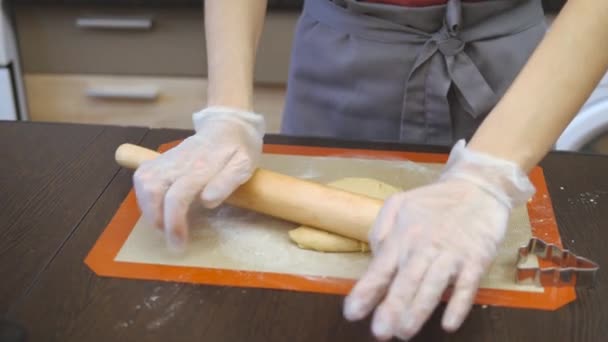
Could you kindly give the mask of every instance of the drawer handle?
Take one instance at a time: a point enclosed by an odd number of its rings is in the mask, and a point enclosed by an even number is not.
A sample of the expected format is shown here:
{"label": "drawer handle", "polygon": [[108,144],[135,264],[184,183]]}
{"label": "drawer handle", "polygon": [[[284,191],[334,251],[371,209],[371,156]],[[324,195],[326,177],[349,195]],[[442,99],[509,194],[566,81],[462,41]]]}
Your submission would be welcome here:
{"label": "drawer handle", "polygon": [[86,29],[110,29],[143,30],[151,30],[153,22],[151,18],[76,18],[76,27]]}
{"label": "drawer handle", "polygon": [[159,95],[159,91],[158,87],[152,86],[95,86],[87,89],[85,94],[89,97],[97,99],[113,100],[111,99],[120,100],[130,100],[149,101],[153,101],[157,99]]}

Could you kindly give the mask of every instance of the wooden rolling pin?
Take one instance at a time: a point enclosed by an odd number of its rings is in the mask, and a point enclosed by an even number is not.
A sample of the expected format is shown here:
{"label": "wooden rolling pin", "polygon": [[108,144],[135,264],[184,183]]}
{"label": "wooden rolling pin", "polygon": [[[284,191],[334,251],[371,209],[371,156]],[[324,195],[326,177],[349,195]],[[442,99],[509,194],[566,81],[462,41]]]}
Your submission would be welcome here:
{"label": "wooden rolling pin", "polygon": [[[263,169],[258,168],[248,182],[240,186],[225,202],[231,205],[251,210],[288,221],[320,229],[362,241],[368,242],[368,233],[383,203],[381,200],[357,194]],[[115,157],[118,164],[127,168],[136,169],[142,162],[153,159],[160,155],[158,152],[135,145],[129,144],[123,144],[116,150]]]}

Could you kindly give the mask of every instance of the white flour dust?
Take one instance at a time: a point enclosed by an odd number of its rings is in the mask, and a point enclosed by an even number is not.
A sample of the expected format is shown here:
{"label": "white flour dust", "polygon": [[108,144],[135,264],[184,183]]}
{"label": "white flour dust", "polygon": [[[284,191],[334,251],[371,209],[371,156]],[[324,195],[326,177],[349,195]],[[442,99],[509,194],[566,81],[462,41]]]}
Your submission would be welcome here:
{"label": "white flour dust", "polygon": [[154,295],[144,299],[143,303],[146,308],[150,309],[154,307],[156,301],[157,301],[159,297],[158,295]]}
{"label": "white flour dust", "polygon": [[132,325],[134,324],[134,320],[130,320],[126,321],[122,321],[118,323],[113,327],[116,329],[122,329],[127,328]]}
{"label": "white flour dust", "polygon": [[126,321],[122,321],[122,322],[117,323],[114,328],[117,329],[124,328],[122,329],[127,328],[129,327],[129,325]]}
{"label": "white flour dust", "polygon": [[185,301],[181,300],[172,303],[161,313],[159,317],[153,320],[146,325],[147,329],[152,330],[159,328],[172,319],[176,316],[178,311],[183,305]]}
{"label": "white flour dust", "polygon": [[[193,240],[202,241],[215,241],[214,245],[210,246],[216,255],[231,259],[236,263],[245,267],[262,264],[272,267],[290,265],[290,259],[285,242],[288,238],[286,230],[294,225],[246,210],[228,206],[224,206],[215,211],[213,215],[201,219],[205,224],[195,224],[196,229],[192,232]],[[281,254],[281,258],[276,257]]]}
{"label": "white flour dust", "polygon": [[[176,316],[186,300],[173,300],[178,294],[181,288],[182,284],[175,284],[172,286],[158,286],[154,288],[151,295],[145,296],[142,303],[134,306],[134,310],[127,313],[131,319],[120,321],[113,327],[116,329],[123,329],[134,325],[139,315],[150,315],[150,313],[156,314],[158,316],[145,325],[149,329],[156,329],[160,327]],[[170,293],[161,293],[163,290]]]}
{"label": "white flour dust", "polygon": [[[214,211],[213,215],[203,215],[193,226],[197,228],[192,231],[192,255],[187,256],[192,262],[202,266],[243,271],[249,271],[294,274],[301,276],[325,277],[330,276],[353,279],[358,278],[366,268],[369,261],[369,255],[357,253],[322,253],[301,249],[291,242],[287,233],[291,229],[296,228],[296,224],[283,221],[249,211],[228,206],[225,206]],[[264,278],[263,272],[255,275],[258,279]]]}
{"label": "white flour dust", "polygon": [[574,197],[568,198],[568,203],[571,205],[582,205],[597,206],[601,200],[608,196],[608,191],[603,191],[597,190],[593,191],[581,193]]}

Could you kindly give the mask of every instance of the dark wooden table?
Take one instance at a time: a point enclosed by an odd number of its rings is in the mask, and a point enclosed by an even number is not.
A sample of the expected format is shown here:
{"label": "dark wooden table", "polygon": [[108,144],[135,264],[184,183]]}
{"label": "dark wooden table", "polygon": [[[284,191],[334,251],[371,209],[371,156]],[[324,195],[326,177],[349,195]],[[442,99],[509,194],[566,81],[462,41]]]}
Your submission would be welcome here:
{"label": "dark wooden table", "polygon": [[[189,131],[153,130],[142,128],[33,123],[5,123],[0,123],[0,312],[5,320],[24,327],[30,341],[370,341],[369,320],[355,324],[344,321],[341,315],[342,297],[284,291],[205,286],[97,277],[82,261],[131,188],[131,172],[118,168],[113,159],[114,150],[120,143],[131,142],[155,149],[159,144],[188,136]],[[462,328],[454,334],[445,334],[440,328],[440,317],[444,307],[439,308],[416,340],[429,341],[608,341],[608,275],[600,268],[596,289],[580,290],[576,301],[555,312],[475,307]],[[608,260],[608,157],[567,153],[552,153],[543,162],[561,233],[567,247],[606,266]],[[268,137],[271,142],[393,149],[421,149],[417,147],[392,144],[377,144]]]}

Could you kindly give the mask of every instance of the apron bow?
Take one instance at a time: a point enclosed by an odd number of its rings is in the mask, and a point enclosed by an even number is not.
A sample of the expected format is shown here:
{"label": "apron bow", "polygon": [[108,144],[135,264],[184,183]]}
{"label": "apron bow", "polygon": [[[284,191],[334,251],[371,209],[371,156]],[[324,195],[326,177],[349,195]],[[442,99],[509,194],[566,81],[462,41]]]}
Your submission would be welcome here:
{"label": "apron bow", "polygon": [[[459,0],[450,0],[446,8],[446,14],[443,26],[435,33],[430,35],[422,47],[406,82],[402,118],[401,139],[406,140],[413,137],[414,132],[407,129],[405,123],[414,121],[419,125],[424,125],[427,134],[426,138],[427,142],[443,144],[448,144],[452,142],[452,135],[444,132],[452,130],[450,111],[450,105],[447,98],[450,87],[454,85],[456,89],[456,95],[466,111],[475,118],[488,112],[496,102],[496,95],[478,68],[465,51],[466,42],[459,36],[459,29],[461,20]],[[414,137],[420,139],[423,137]]]}
{"label": "apron bow", "polygon": [[454,56],[462,52],[464,49],[465,44],[456,34],[452,33],[443,26],[441,30],[432,36],[431,39],[433,41],[437,44],[439,51],[445,56]]}

